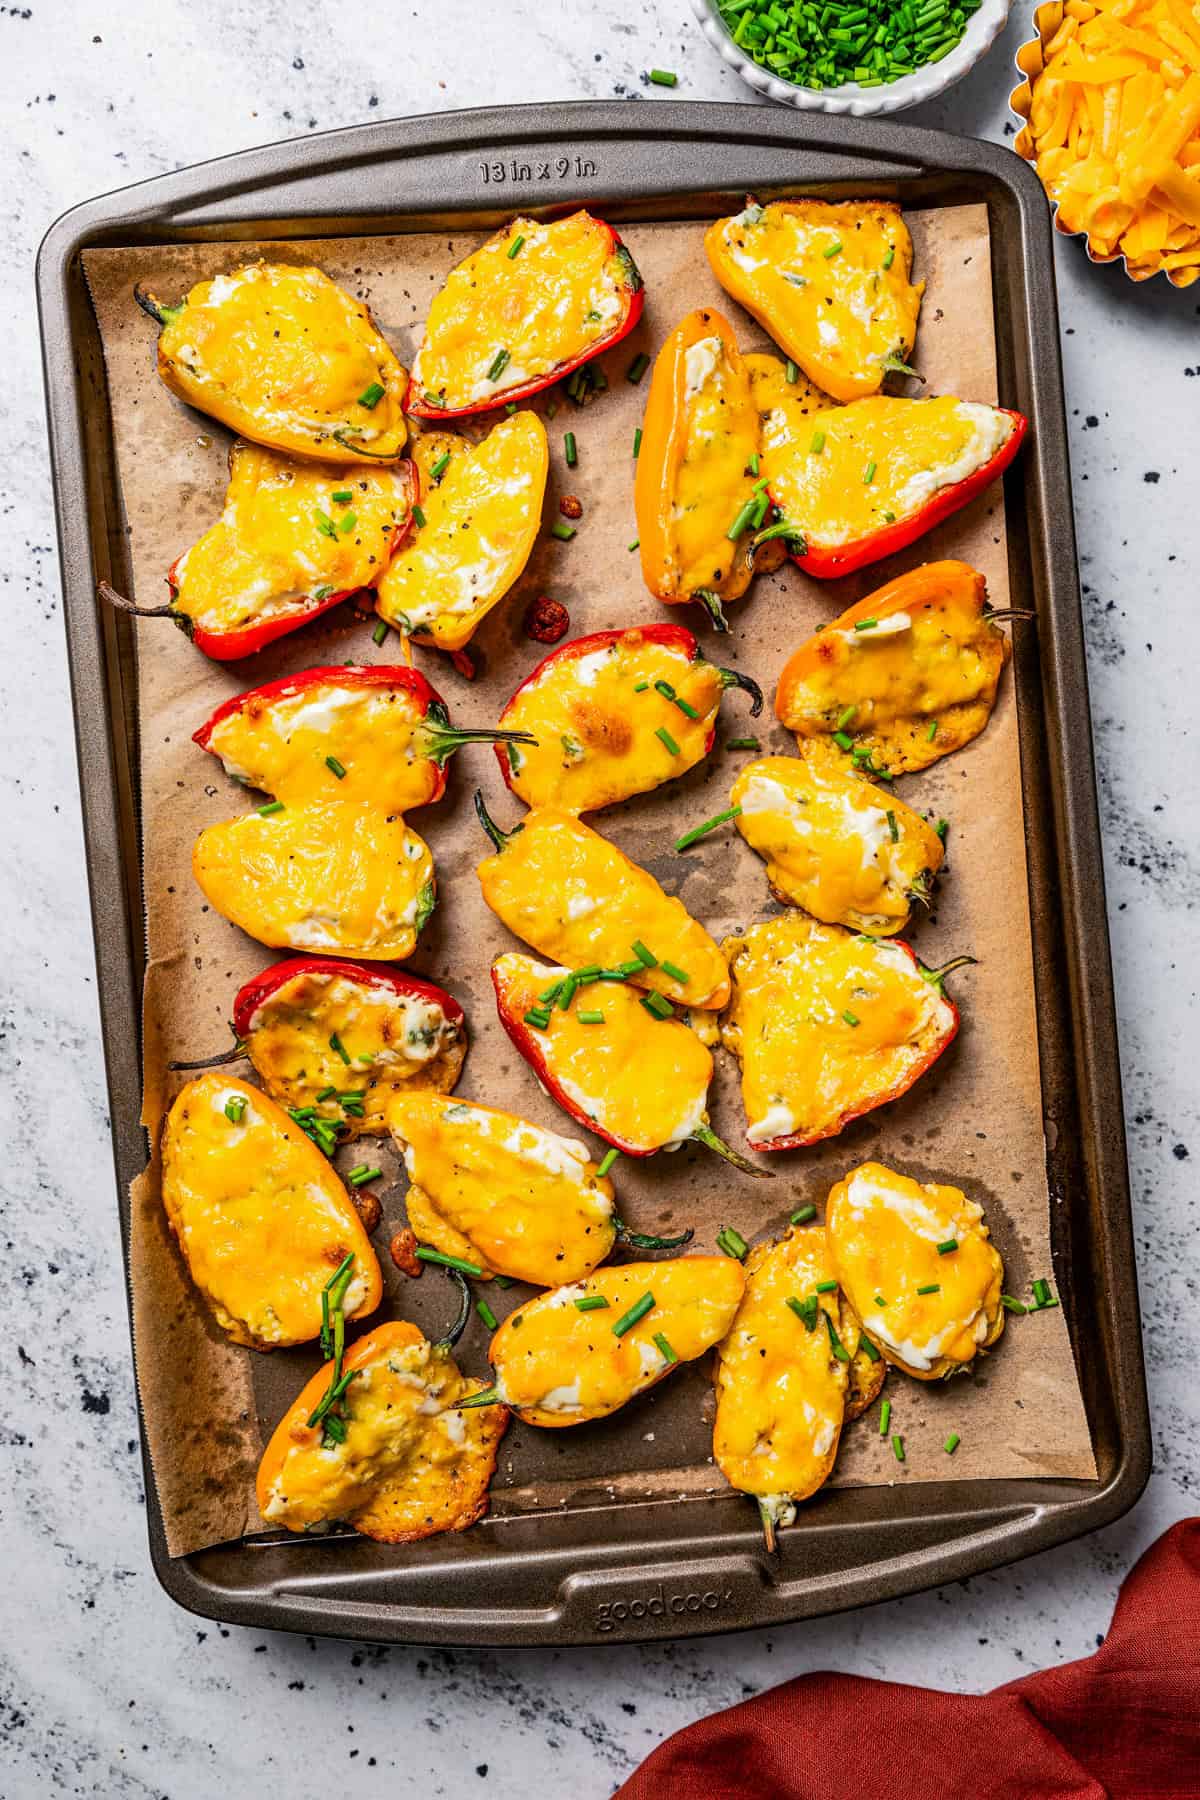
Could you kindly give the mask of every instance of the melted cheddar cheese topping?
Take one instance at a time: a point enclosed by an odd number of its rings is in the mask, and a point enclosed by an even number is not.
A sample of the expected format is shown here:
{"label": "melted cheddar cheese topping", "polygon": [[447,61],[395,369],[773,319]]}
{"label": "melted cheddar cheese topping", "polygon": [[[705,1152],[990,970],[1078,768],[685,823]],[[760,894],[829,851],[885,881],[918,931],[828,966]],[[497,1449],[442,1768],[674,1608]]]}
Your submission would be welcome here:
{"label": "melted cheddar cheese topping", "polygon": [[[583,1281],[540,1296],[504,1320],[489,1349],[499,1396],[527,1423],[550,1427],[568,1426],[607,1416],[663,1378],[675,1365],[696,1359],[726,1336],[746,1283],[740,1263],[732,1258],[700,1256],[632,1264],[601,1269]],[[649,1293],[655,1304],[620,1336],[613,1327]],[[575,1302],[592,1296],[606,1299],[607,1307],[581,1310]]]}
{"label": "melted cheddar cheese topping", "polygon": [[623,324],[639,280],[627,253],[615,245],[609,228],[583,211],[552,223],[517,217],[451,271],[432,304],[413,371],[414,385],[422,395],[438,395],[449,412],[502,403],[506,396],[584,359]]}
{"label": "melted cheddar cheese topping", "polygon": [[[705,659],[632,628],[609,643],[578,655],[563,655],[552,659],[534,681],[517,692],[500,719],[501,727],[528,731],[538,739],[537,745],[510,745],[505,749],[513,790],[529,806],[581,813],[604,808],[680,776],[703,759],[710,742],[723,690],[721,672]],[[658,687],[661,682],[692,711],[686,711]],[[676,755],[657,734],[662,729],[677,747]]]}
{"label": "melted cheddar cheese topping", "polygon": [[173,393],[245,437],[280,451],[346,465],[369,457],[393,460],[401,456],[407,437],[403,406],[407,374],[376,328],[367,308],[315,268],[258,262],[196,284],[178,309],[168,308],[157,351],[159,375]]}
{"label": "melted cheddar cheese topping", "polygon": [[713,271],[721,285],[752,314],[791,360],[815,383],[838,401],[849,402],[879,392],[890,359],[907,362],[914,342],[924,283],[911,284],[912,242],[897,205],[886,201],[830,203],[816,199],[749,204],[740,214],[715,221],[706,234],[705,245]]}
{"label": "melted cheddar cheese topping", "polygon": [[352,1201],[326,1158],[276,1103],[250,1084],[213,1072],[186,1083],[166,1118],[162,1148],[162,1197],[167,1216],[190,1273],[222,1329],[237,1343],[267,1349],[303,1343],[320,1335],[321,1291],[349,1253],[357,1257],[345,1301],[346,1318],[360,1317],[377,1307],[381,1294],[380,1268]]}
{"label": "melted cheddar cheese topping", "polygon": [[924,977],[904,945],[862,937],[793,913],[764,921],[724,944],[733,980],[733,998],[722,1024],[722,1042],[740,1060],[749,1144],[767,1149],[780,1138],[815,1139],[838,1132],[849,1118],[891,1099],[905,1088],[953,1032],[954,1011],[932,982]]}
{"label": "melted cheddar cheese topping", "polygon": [[[686,1006],[719,1009],[729,998],[729,974],[718,946],[675,897],[667,895],[655,879],[574,814],[548,809],[530,812],[501,849],[481,862],[477,869],[485,902],[511,931],[541,953],[576,969],[596,964],[608,968],[637,961],[634,943],[642,943],[659,962],[630,973],[633,982]],[[682,980],[663,969],[663,962],[670,963]],[[600,1000],[609,998],[606,984]]]}
{"label": "melted cheddar cheese topping", "polygon": [[[418,437],[412,452],[421,480],[420,518],[391,562],[376,591],[379,615],[406,635],[415,636],[449,652],[464,647],[484,617],[506,595],[522,574],[539,532],[550,456],[545,429],[538,415],[525,410],[500,421],[477,446],[443,432]],[[448,453],[449,459],[435,479],[432,471]]]}
{"label": "melted cheddar cheese topping", "polygon": [[221,518],[179,560],[172,571],[173,609],[207,632],[231,632],[320,602],[333,593],[348,593],[373,585],[388,562],[396,535],[408,519],[411,490],[407,466],[353,471],[303,461],[238,441],[230,452],[230,477]]}
{"label": "melted cheddar cheese topping", "polygon": [[387,1122],[409,1172],[408,1219],[417,1236],[445,1253],[482,1266],[485,1278],[494,1274],[547,1287],[588,1275],[611,1250],[615,1237],[612,1182],[600,1177],[584,1146],[501,1110],[422,1092],[392,1101]]}
{"label": "melted cheddar cheese topping", "polygon": [[865,1163],[836,1184],[830,1192],[826,1224],[836,1275],[864,1329],[887,1360],[919,1379],[936,1379],[966,1367],[979,1351],[995,1343],[1004,1328],[1003,1265],[983,1221],[982,1209],[955,1186],[917,1182],[878,1163]]}
{"label": "melted cheddar cheese topping", "polygon": [[323,1442],[323,1430],[306,1423],[329,1385],[332,1363],[313,1378],[278,1425],[260,1465],[256,1493],[261,1514],[268,1523],[303,1533],[345,1520],[364,1534],[387,1542],[411,1541],[445,1529],[464,1529],[483,1513],[498,1442],[508,1421],[503,1407],[456,1410],[456,1403],[480,1389],[480,1382],[462,1377],[446,1347],[428,1343],[414,1326],[397,1321],[374,1329],[348,1352],[343,1368],[353,1375],[341,1404],[346,1423],[345,1442]]}
{"label": "melted cheddar cheese topping", "polygon": [[685,600],[704,589],[732,599],[744,592],[753,573],[748,551],[751,533],[745,527],[736,540],[729,536],[732,523],[755,492],[749,461],[759,448],[759,413],[752,396],[749,376],[728,321],[713,310],[691,313],[668,339],[655,362],[635,476],[635,506],[643,575],[650,592],[667,599]]}
{"label": "melted cheddar cheese topping", "polygon": [[[527,1028],[532,1050],[573,1109],[582,1114],[599,1134],[641,1153],[681,1147],[707,1121],[706,1098],[713,1071],[712,1056],[693,1031],[678,1018],[659,1020],[645,1010],[635,989],[623,983],[605,982],[585,987],[567,1012],[554,1005],[548,1029]],[[503,991],[505,1008],[518,1020],[538,1006],[542,992],[568,975],[567,968],[543,965],[520,953],[501,955],[494,966]],[[604,1024],[582,1024],[579,1019],[581,1005],[603,1011]]]}
{"label": "melted cheddar cheese topping", "polygon": [[[258,1007],[247,1027],[246,1048],[251,1062],[271,1093],[290,1109],[313,1107],[318,1116],[344,1125],[348,1138],[385,1133],[385,1109],[394,1097],[417,1090],[448,1091],[458,1080],[466,1050],[462,1021],[448,1018],[441,1007],[421,994],[402,994],[390,987],[311,970],[281,983]],[[362,1116],[344,1111],[342,1096],[360,1096]],[[332,1047],[334,1040],[343,1048],[345,1059]]]}
{"label": "melted cheddar cheese topping", "polygon": [[[816,1225],[793,1231],[777,1244],[756,1246],[745,1263],[746,1289],[730,1331],[719,1347],[716,1378],[717,1408],[714,1426],[714,1455],[731,1486],[757,1497],[774,1524],[792,1524],[797,1504],[814,1494],[833,1470],[846,1411],[850,1363],[857,1341],[837,1291],[817,1293],[817,1286],[834,1279],[824,1228]],[[809,1303],[808,1323],[793,1310],[788,1301]],[[835,1355],[835,1342],[845,1350],[847,1361]]]}
{"label": "melted cheddar cheese topping", "polygon": [[419,932],[434,908],[436,892],[432,857],[426,843],[397,815],[386,815],[372,803],[333,801],[322,806],[312,803],[265,816],[255,812],[205,828],[193,850],[193,874],[211,905],[226,918],[265,945],[299,951],[340,952],[374,960],[403,960],[412,954]]}
{"label": "melted cheddar cheese topping", "polygon": [[875,935],[894,934],[907,924],[914,900],[927,898],[945,850],[934,828],[900,800],[862,778],[836,749],[813,739],[799,758],[770,756],[746,764],[731,787],[730,804],[741,809],[736,825],[748,844],[766,860],[768,880],[777,898],[801,907],[824,922]]}
{"label": "melted cheddar cheese topping", "polygon": [[1008,639],[985,613],[986,590],[983,576],[963,563],[949,561],[922,565],[861,600],[801,645],[784,667],[776,694],[776,715],[802,741],[843,731],[854,739],[854,750],[894,774],[920,770],[967,743],[984,729],[994,707],[1000,676],[1010,653]]}
{"label": "melted cheddar cheese topping", "polygon": [[994,406],[949,397],[915,400],[876,396],[820,413],[819,430],[798,432],[788,408],[769,411],[762,425],[762,466],[773,502],[810,546],[835,548],[862,540],[916,514],[942,492],[966,480],[1000,452],[1015,428],[1013,419]]}

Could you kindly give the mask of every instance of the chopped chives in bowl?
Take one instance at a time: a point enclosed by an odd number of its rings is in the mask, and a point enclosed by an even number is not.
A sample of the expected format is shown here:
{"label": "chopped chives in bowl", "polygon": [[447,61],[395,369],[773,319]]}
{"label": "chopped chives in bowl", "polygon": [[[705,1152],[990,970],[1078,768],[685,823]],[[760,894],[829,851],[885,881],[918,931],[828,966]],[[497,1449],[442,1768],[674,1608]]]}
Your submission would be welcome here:
{"label": "chopped chives in bowl", "polygon": [[960,41],[981,0],[873,0],[720,0],[713,0],[713,8],[735,45],[756,64],[777,78],[814,91],[854,84],[863,89],[884,86],[944,58]]}

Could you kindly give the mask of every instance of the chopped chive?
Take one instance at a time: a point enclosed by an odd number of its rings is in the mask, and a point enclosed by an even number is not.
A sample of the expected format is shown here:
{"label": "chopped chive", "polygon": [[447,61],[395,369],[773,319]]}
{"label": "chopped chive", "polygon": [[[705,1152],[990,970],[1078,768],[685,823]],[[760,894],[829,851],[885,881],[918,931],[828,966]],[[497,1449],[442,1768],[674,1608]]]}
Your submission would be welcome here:
{"label": "chopped chive", "polygon": [[675,690],[670,683],[662,679],[657,679],[654,683],[655,690],[669,700],[674,700],[676,696]]}
{"label": "chopped chive", "polygon": [[573,1303],[577,1310],[585,1312],[610,1308],[610,1301],[602,1295],[590,1294],[574,1299]]}
{"label": "chopped chive", "polygon": [[597,1168],[598,1179],[607,1176],[618,1157],[620,1153],[616,1148],[609,1147]]}
{"label": "chopped chive", "polygon": [[578,985],[578,979],[571,973],[564,980],[558,998],[558,1006],[565,1012],[570,1009]]}
{"label": "chopped chive", "polygon": [[431,482],[435,485],[439,483],[450,461],[450,452],[444,450],[432,465],[429,472]]}
{"label": "chopped chive", "polygon": [[717,1235],[715,1244],[728,1256],[741,1262],[747,1256],[749,1247],[743,1236],[733,1227],[725,1225]]}
{"label": "chopped chive", "polygon": [[680,754],[679,746],[665,727],[658,727],[655,734],[660,740],[671,755],[676,756]]}
{"label": "chopped chive", "polygon": [[885,271],[890,269],[894,261],[895,249],[894,245],[889,245],[882,262],[882,266]]}
{"label": "chopped chive", "polygon": [[238,1124],[242,1121],[246,1107],[246,1099],[242,1096],[234,1095],[227,1100],[223,1109],[226,1117],[231,1123]]}
{"label": "chopped chive", "polygon": [[1048,1281],[1043,1278],[1039,1278],[1033,1282],[1032,1287],[1036,1309],[1042,1309],[1059,1304],[1053,1295]]}
{"label": "chopped chive", "polygon": [[665,1335],[661,1332],[653,1334],[653,1342],[663,1356],[668,1365],[677,1363],[679,1359]]}
{"label": "chopped chive", "polygon": [[880,1358],[880,1353],[868,1335],[862,1331],[859,1340],[859,1347],[872,1363],[878,1362]]}
{"label": "chopped chive", "polygon": [[551,528],[551,535],[560,541],[569,542],[576,534],[575,528],[560,519],[554,522]]}
{"label": "chopped chive", "polygon": [[691,705],[686,699],[674,693],[671,698],[674,705],[690,719],[695,720],[700,717],[698,710]]}
{"label": "chopped chive", "polygon": [[367,1183],[381,1178],[383,1172],[381,1167],[365,1165],[360,1165],[350,1172],[347,1178],[350,1184],[355,1187],[360,1187]]}
{"label": "chopped chive", "polygon": [[518,235],[512,241],[506,254],[508,260],[514,260],[519,254],[525,242],[524,235]]}
{"label": "chopped chive", "polygon": [[344,779],[346,772],[345,766],[333,755],[328,755],[325,759],[325,764],[330,770],[339,780]]}
{"label": "chopped chive", "polygon": [[643,434],[642,427],[635,428],[633,444],[633,456],[635,460],[639,456]]}
{"label": "chopped chive", "polygon": [[843,1011],[842,1018],[847,1025],[853,1028],[857,1027],[860,1023],[859,1019],[854,1013],[847,1009]]}
{"label": "chopped chive", "polygon": [[624,1335],[631,1329],[655,1307],[655,1300],[652,1292],[647,1292],[639,1298],[619,1320],[612,1326],[613,1334],[619,1337]]}
{"label": "chopped chive", "polygon": [[576,439],[574,433],[568,431],[564,437],[564,447],[565,459],[568,467],[575,468],[578,458]]}
{"label": "chopped chive", "polygon": [[726,532],[726,536],[729,541],[735,542],[750,525],[756,508],[756,501],[748,500],[742,506],[735,516]]}
{"label": "chopped chive", "polygon": [[895,522],[895,514],[889,511],[885,511],[883,515],[884,521],[890,524]]}
{"label": "chopped chive", "polygon": [[959,1246],[957,1238],[951,1238],[937,1243],[936,1248],[939,1255],[947,1255],[957,1250]]}
{"label": "chopped chive", "polygon": [[814,1296],[803,1300],[796,1295],[788,1295],[786,1299],[786,1304],[800,1319],[809,1333],[815,1329],[818,1304]]}
{"label": "chopped chive", "polygon": [[761,748],[761,743],[759,739],[754,737],[745,737],[727,740],[724,746],[725,750],[744,750],[758,752]]}
{"label": "chopped chive", "polygon": [[877,465],[873,460],[866,465],[863,476],[863,481],[865,485],[870,485],[874,478],[876,471]]}
{"label": "chopped chive", "polygon": [[841,240],[835,240],[835,242],[826,248],[822,253],[823,257],[828,260],[835,256],[842,250],[843,246]]}
{"label": "chopped chive", "polygon": [[605,1016],[602,1010],[594,1009],[578,1009],[576,1016],[580,1023],[588,1025],[603,1024]]}
{"label": "chopped chive", "polygon": [[352,511],[347,511],[339,522],[339,529],[342,534],[345,535],[352,531],[357,521],[356,514]]}
{"label": "chopped chive", "polygon": [[484,1273],[481,1266],[446,1254],[423,1244],[418,1244],[415,1249],[415,1255],[419,1260],[454,1269],[466,1275],[478,1278]]}
{"label": "chopped chive", "polygon": [[635,539],[628,544],[627,548],[630,553],[638,549],[640,541],[639,539]]}
{"label": "chopped chive", "polygon": [[934,827],[935,834],[941,839],[944,844],[948,830],[948,821],[944,818],[940,818],[936,823]]}
{"label": "chopped chive", "polygon": [[891,1444],[894,1455],[897,1461],[901,1463],[905,1463],[905,1450],[902,1437],[898,1434],[893,1434],[891,1440]]}
{"label": "chopped chive", "polygon": [[424,528],[427,523],[426,515],[420,505],[414,504],[411,509],[412,517],[418,528]]}
{"label": "chopped chive", "polygon": [[687,973],[682,970],[675,964],[665,959],[660,964],[662,972],[676,982],[686,985],[690,978]]}
{"label": "chopped chive", "polygon": [[334,1032],[328,1040],[329,1046],[342,1061],[349,1067],[351,1060],[338,1033]]}
{"label": "chopped chive", "polygon": [[886,813],[886,817],[892,842],[898,842],[900,835],[898,826],[894,812],[889,809]]}
{"label": "chopped chive", "polygon": [[887,1436],[890,1422],[892,1408],[890,1399],[885,1398],[881,1403],[879,1434],[882,1438]]}
{"label": "chopped chive", "polygon": [[650,359],[646,353],[640,351],[630,364],[626,372],[626,379],[633,384],[639,383],[649,365]]}
{"label": "chopped chive", "polygon": [[822,453],[826,439],[825,431],[819,430],[814,433],[810,447],[810,454],[818,455]]}
{"label": "chopped chive", "polygon": [[926,736],[928,741],[932,742],[936,737],[938,729],[938,720],[932,719],[928,728]]}
{"label": "chopped chive", "polygon": [[839,1283],[835,1280],[827,1280],[822,1282],[818,1282],[815,1287],[815,1292],[819,1294],[837,1291]]}
{"label": "chopped chive", "polygon": [[1011,1313],[1025,1315],[1030,1309],[1025,1303],[1007,1294],[1002,1294],[1001,1301],[1004,1308]]}
{"label": "chopped chive", "polygon": [[550,1014],[548,1010],[543,1008],[532,1008],[523,1015],[523,1021],[540,1030],[548,1030],[550,1023]]}
{"label": "chopped chive", "polygon": [[566,978],[557,981],[538,995],[539,1001],[549,1006],[553,1005],[560,994]]}
{"label": "chopped chive", "polygon": [[497,351],[488,369],[486,378],[491,382],[496,382],[510,360],[510,353],[507,348],[501,347]]}
{"label": "chopped chive", "polygon": [[377,623],[372,634],[374,645],[381,647],[386,640],[390,628],[388,622],[381,618]]}
{"label": "chopped chive", "polygon": [[573,971],[573,976],[577,987],[595,981],[601,973],[601,968],[598,963],[584,966]]}
{"label": "chopped chive", "polygon": [[643,680],[634,684],[634,691],[640,693],[648,690],[651,683],[647,680]]}
{"label": "chopped chive", "polygon": [[661,1020],[669,1019],[674,1017],[674,1009],[664,996],[656,992],[652,992],[642,997],[641,1002],[642,1006],[655,1017]]}
{"label": "chopped chive", "polygon": [[841,1340],[831,1315],[828,1311],[823,1313],[830,1342],[830,1347],[836,1360],[848,1364],[850,1360],[850,1356]]}
{"label": "chopped chive", "polygon": [[[677,852],[681,852],[691,846],[720,825],[740,816],[742,812],[741,806],[734,806],[713,817],[699,826],[692,828],[677,840],[674,847]],[[755,749],[759,748],[757,740],[740,740],[728,746],[732,748],[752,744]]]}
{"label": "chopped chive", "polygon": [[916,1291],[917,1295],[922,1296],[938,1293],[942,1290],[940,1284],[936,1283],[922,1285],[917,1287]]}
{"label": "chopped chive", "polygon": [[275,800],[261,806],[256,809],[258,816],[266,817],[281,813],[284,809],[284,802]]}
{"label": "chopped chive", "polygon": [[353,496],[352,490],[348,489],[341,489],[332,492],[330,497],[332,502],[339,504],[347,504],[352,500]]}
{"label": "chopped chive", "polygon": [[338,1090],[333,1085],[329,1085],[314,1096],[317,1103],[324,1102],[338,1097]]}
{"label": "chopped chive", "polygon": [[815,1204],[809,1203],[793,1212],[790,1216],[790,1224],[795,1225],[806,1223],[815,1218],[817,1210]]}
{"label": "chopped chive", "polygon": [[953,1432],[945,1439],[943,1446],[944,1452],[949,1455],[953,1455],[961,1441],[960,1434]]}
{"label": "chopped chive", "polygon": [[879,622],[876,617],[871,617],[855,623],[853,629],[857,632],[864,632],[872,630],[877,627]]}
{"label": "chopped chive", "polygon": [[649,970],[658,966],[658,960],[641,941],[637,939],[632,946],[634,954],[642,965]]}
{"label": "chopped chive", "polygon": [[[385,393],[385,389],[383,385],[377,382],[372,382],[358,398],[358,404],[368,410],[373,410]],[[427,399],[432,397],[426,395]]]}
{"label": "chopped chive", "polygon": [[493,1331],[498,1328],[498,1321],[496,1316],[485,1298],[481,1297],[475,1301],[475,1310],[486,1328]]}
{"label": "chopped chive", "polygon": [[513,1279],[499,1274],[496,1274],[493,1278],[496,1286],[501,1289],[506,1290],[514,1285]]}
{"label": "chopped chive", "polygon": [[676,86],[678,81],[678,76],[675,72],[661,69],[650,69],[649,74],[649,81],[656,85],[672,88]]}
{"label": "chopped chive", "polygon": [[881,1307],[885,1307],[888,1304],[885,1298],[877,1292],[874,1296],[875,1303]]}
{"label": "chopped chive", "polygon": [[833,734],[833,741],[844,751],[850,752],[854,747],[853,740],[848,734],[843,731],[835,731]]}
{"label": "chopped chive", "polygon": [[789,384],[793,384],[799,379],[799,369],[797,364],[793,360],[788,359],[785,366],[785,378]]}

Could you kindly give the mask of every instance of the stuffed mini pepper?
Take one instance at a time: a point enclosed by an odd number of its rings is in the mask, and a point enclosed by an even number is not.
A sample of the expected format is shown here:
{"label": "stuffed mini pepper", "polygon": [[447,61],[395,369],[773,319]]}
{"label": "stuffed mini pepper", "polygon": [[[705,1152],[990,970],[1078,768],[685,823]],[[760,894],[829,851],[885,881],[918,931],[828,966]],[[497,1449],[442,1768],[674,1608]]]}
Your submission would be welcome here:
{"label": "stuffed mini pepper", "polygon": [[706,661],[693,634],[677,625],[663,624],[602,631],[561,646],[539,664],[517,690],[501,715],[500,726],[519,730],[536,740],[532,745],[497,745],[497,756],[507,785],[531,808],[554,808],[578,814],[605,808],[678,777],[699,763],[712,747],[718,710],[725,690],[736,685],[750,695],[752,717],[761,712],[762,692],[749,677]]}
{"label": "stuffed mini pepper", "polygon": [[432,1344],[410,1323],[396,1320],[376,1327],[317,1372],[281,1419],[263,1455],[257,1478],[257,1504],[266,1523],[309,1534],[343,1522],[380,1543],[410,1543],[445,1530],[465,1530],[487,1511],[489,1485],[509,1415],[502,1405],[467,1411],[461,1403],[480,1391],[481,1383],[458,1372],[447,1342]]}
{"label": "stuffed mini pepper", "polygon": [[617,1237],[612,1184],[589,1158],[584,1146],[501,1110],[428,1092],[393,1100],[387,1122],[410,1177],[406,1203],[410,1227],[421,1241],[478,1270],[484,1280],[496,1275],[549,1287],[588,1275],[607,1257]]}
{"label": "stuffed mini pepper", "polygon": [[837,1134],[853,1119],[905,1093],[948,1047],[958,1030],[959,1012],[943,991],[943,977],[965,957],[937,972],[923,967],[905,942],[863,936],[792,913],[767,920],[722,945],[730,964],[734,995],[721,1027],[721,1040],[740,1062],[748,1141],[756,1150],[775,1151],[796,1148]]}
{"label": "stuffed mini pepper", "polygon": [[741,213],[715,221],[704,242],[712,269],[721,285],[754,316],[784,352],[813,382],[838,401],[849,402],[877,393],[889,371],[908,372],[924,284],[911,282],[912,242],[897,203],[885,201],[830,202],[811,199],[775,201],[761,206],[750,198]]}
{"label": "stuffed mini pepper", "polygon": [[955,1186],[918,1182],[877,1163],[866,1163],[853,1171],[831,1189],[826,1217],[830,1251],[837,1279],[868,1337],[888,1361],[919,1380],[936,1380],[962,1370],[999,1339],[1005,1324],[1003,1264],[984,1223],[982,1209]]}
{"label": "stuffed mini pepper", "polygon": [[413,514],[414,526],[377,587],[376,607],[381,618],[408,637],[453,655],[463,650],[484,617],[504,598],[523,572],[538,535],[549,468],[549,449],[544,425],[536,415],[525,410],[497,423],[479,444],[437,431],[417,438],[412,456],[419,475],[422,496]]}
{"label": "stuffed mini pepper", "polygon": [[493,1386],[472,1404],[493,1400],[512,1408],[524,1423],[550,1428],[566,1427],[609,1416],[684,1363],[697,1359],[726,1335],[741,1298],[745,1280],[740,1263],[731,1258],[698,1256],[650,1263],[632,1263],[600,1270],[585,1280],[539,1296],[509,1316],[493,1337],[488,1355],[494,1370]]}
{"label": "stuffed mini pepper", "polygon": [[170,1109],[162,1140],[162,1198],[167,1217],[192,1278],[222,1329],[236,1342],[262,1351],[308,1342],[321,1333],[330,1279],[346,1263],[342,1294],[346,1318],[362,1318],[379,1304],[382,1288],[379,1266],[353,1202],[326,1158],[282,1109],[255,1087],[217,1072],[187,1082]]}
{"label": "stuffed mini pepper", "polygon": [[965,563],[948,561],[921,565],[865,597],[802,644],[783,667],[776,694],[776,716],[802,743],[815,738],[831,739],[866,773],[919,771],[971,741],[988,724],[1011,645],[987,608],[985,578]]}
{"label": "stuffed mini pepper", "polygon": [[905,548],[992,485],[1015,458],[1027,428],[1025,416],[1004,408],[947,396],[920,401],[879,396],[820,412],[811,429],[799,429],[786,406],[769,411],[762,422],[762,467],[775,516],[767,529],[783,538],[794,561],[810,575],[824,579],[848,574]]}
{"label": "stuffed mini pepper", "polygon": [[552,809],[533,811],[507,834],[494,825],[478,792],[475,801],[481,822],[496,848],[476,869],[486,903],[502,922],[535,950],[577,969],[620,970],[625,980],[686,1007],[720,1010],[729,998],[728,971],[718,946],[676,897],[667,895],[655,879],[573,814]]}
{"label": "stuffed mini pepper", "polygon": [[821,921],[877,936],[898,932],[908,924],[913,904],[927,902],[944,856],[944,845],[936,830],[913,809],[860,774],[834,745],[811,739],[798,757],[770,756],[746,764],[733,783],[729,799],[740,835],[766,861],[768,882],[776,899],[801,907]]}
{"label": "stuffed mini pepper", "polygon": [[140,289],[134,291],[139,303],[161,326],[157,349],[158,374],[178,398],[219,420],[239,435],[284,453],[340,464],[400,458],[408,438],[403,406],[408,376],[363,305],[316,267],[259,262],[198,282],[178,304],[167,305]]}
{"label": "stuffed mini pepper", "polygon": [[732,1151],[711,1129],[705,1104],[714,1066],[708,1049],[658,992],[639,993],[620,970],[591,968],[578,971],[544,965],[519,952],[498,957],[491,969],[500,1022],[544,1088],[575,1120],[624,1154],[641,1158],[694,1141],[702,1143],[745,1172],[759,1177],[769,1174]]}
{"label": "stuffed mini pepper", "polygon": [[520,217],[494,234],[452,270],[432,303],[406,401],[408,413],[424,420],[445,420],[473,414],[530,397],[624,339],[640,319],[644,300],[642,281],[630,254],[609,226],[583,210],[553,222]]}
{"label": "stuffed mini pepper", "polygon": [[667,603],[699,602],[719,629],[727,629],[722,604],[743,595],[754,573],[753,541],[769,510],[765,478],[758,474],[760,420],[749,375],[728,320],[711,308],[690,313],[666,341],[655,362],[636,467],[635,506],[643,576],[651,593]]}

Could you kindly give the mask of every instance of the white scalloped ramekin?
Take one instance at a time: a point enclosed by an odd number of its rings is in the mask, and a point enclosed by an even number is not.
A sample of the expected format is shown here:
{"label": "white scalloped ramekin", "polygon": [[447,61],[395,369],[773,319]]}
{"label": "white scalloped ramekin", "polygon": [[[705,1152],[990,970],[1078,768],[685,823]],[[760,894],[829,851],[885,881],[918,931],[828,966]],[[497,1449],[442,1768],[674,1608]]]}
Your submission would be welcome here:
{"label": "white scalloped ramekin", "polygon": [[853,82],[834,89],[811,90],[784,80],[758,65],[733,41],[720,16],[715,0],[690,0],[707,39],[749,86],[774,100],[802,109],[864,117],[894,112],[936,97],[959,81],[984,56],[1005,26],[1012,0],[985,0],[968,24],[962,39],[944,59],[879,87],[861,88]]}

